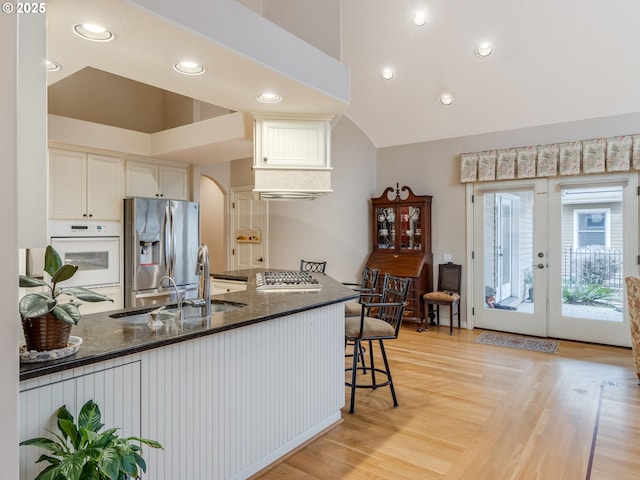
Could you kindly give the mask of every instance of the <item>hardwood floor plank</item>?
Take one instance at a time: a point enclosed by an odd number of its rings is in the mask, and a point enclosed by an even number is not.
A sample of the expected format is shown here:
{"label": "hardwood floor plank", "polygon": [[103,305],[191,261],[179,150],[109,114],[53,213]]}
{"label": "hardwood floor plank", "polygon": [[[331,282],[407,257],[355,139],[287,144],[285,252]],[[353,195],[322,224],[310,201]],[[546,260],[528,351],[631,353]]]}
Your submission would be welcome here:
{"label": "hardwood floor plank", "polygon": [[[403,326],[400,338],[386,344],[400,406],[393,409],[389,387],[372,390],[359,390],[356,395],[356,412],[352,416],[343,408],[343,422],[261,476],[265,479],[357,479],[496,480],[587,480],[594,431],[596,435],[590,480],[623,480],[640,478],[640,387],[632,367],[631,350],[563,341],[555,355],[473,343],[479,331],[457,330],[449,337],[447,326],[420,333],[411,324]],[[345,391],[346,403],[350,392]]]}

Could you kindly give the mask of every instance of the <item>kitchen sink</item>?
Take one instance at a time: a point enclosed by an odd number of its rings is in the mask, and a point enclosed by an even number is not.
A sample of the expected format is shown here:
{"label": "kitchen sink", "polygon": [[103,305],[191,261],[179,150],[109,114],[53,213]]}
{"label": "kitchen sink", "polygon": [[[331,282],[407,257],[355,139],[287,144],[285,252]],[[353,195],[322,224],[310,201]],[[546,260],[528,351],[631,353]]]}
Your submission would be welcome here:
{"label": "kitchen sink", "polygon": [[[119,312],[109,315],[112,318],[117,318],[126,323],[137,324],[149,323],[152,319],[150,313],[159,308],[157,305],[153,307]],[[211,300],[211,314],[222,312],[237,310],[246,306],[246,304],[240,303],[217,300]],[[187,305],[182,308],[182,321],[193,321],[202,320],[202,307],[195,307]],[[174,304],[156,314],[156,321],[170,321],[175,319],[177,311],[176,305]]]}

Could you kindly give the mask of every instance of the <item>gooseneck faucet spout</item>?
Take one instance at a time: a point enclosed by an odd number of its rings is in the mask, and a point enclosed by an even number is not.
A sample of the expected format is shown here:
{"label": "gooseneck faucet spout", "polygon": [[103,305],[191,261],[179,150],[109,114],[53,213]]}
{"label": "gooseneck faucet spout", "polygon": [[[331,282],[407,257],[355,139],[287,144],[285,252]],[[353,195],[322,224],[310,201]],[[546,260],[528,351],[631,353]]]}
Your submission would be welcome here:
{"label": "gooseneck faucet spout", "polygon": [[202,312],[203,316],[209,317],[211,313],[210,286],[210,267],[208,249],[207,245],[203,243],[199,247],[197,255],[196,274],[202,277],[201,280],[201,296],[198,296],[203,299],[204,303]]}
{"label": "gooseneck faucet spout", "polygon": [[182,316],[183,303],[184,297],[180,295],[176,284],[174,279],[170,276],[163,276],[160,280],[159,286],[162,286],[163,280],[168,280],[173,287],[174,288],[177,304],[176,320],[181,320]]}

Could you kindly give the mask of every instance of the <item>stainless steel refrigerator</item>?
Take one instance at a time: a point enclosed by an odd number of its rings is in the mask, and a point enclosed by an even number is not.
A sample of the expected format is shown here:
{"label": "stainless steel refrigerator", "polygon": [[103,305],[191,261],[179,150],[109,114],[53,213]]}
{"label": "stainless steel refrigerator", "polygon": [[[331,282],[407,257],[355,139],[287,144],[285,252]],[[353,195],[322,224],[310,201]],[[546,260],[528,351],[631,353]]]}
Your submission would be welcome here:
{"label": "stainless steel refrigerator", "polygon": [[199,245],[199,204],[195,202],[141,198],[126,198],[124,202],[124,243],[125,273],[124,277],[125,289],[125,308],[161,304],[176,301],[175,290],[170,282],[166,279],[161,282],[163,276],[171,276],[175,282],[180,295],[187,299],[196,298],[198,294],[199,278],[196,274],[197,253]]}

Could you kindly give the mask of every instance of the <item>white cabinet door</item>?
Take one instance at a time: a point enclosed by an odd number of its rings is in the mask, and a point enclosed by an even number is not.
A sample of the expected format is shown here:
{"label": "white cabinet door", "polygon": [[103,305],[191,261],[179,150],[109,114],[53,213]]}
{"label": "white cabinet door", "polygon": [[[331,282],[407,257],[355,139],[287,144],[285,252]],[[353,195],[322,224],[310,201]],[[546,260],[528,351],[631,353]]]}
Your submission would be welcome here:
{"label": "white cabinet door", "polygon": [[86,174],[86,154],[82,152],[54,149],[50,149],[49,154],[49,217],[55,219],[86,219],[86,208],[87,191]]}
{"label": "white cabinet door", "polygon": [[328,121],[320,120],[266,120],[256,119],[255,136],[256,148],[254,165],[260,167],[329,167],[328,143],[330,139],[330,126]]}
{"label": "white cabinet door", "polygon": [[[76,386],[75,379],[49,383],[38,387],[36,383],[37,379],[33,379],[22,383],[20,387],[19,404],[20,417],[19,428],[20,441],[37,437],[49,436],[45,430],[57,431],[55,412],[64,404],[70,412],[76,412]],[[32,480],[45,467],[44,463],[35,464],[36,460],[46,451],[32,446],[21,446],[20,451],[20,480]]]}
{"label": "white cabinet door", "polygon": [[132,197],[162,198],[167,199],[188,200],[188,168],[184,167],[165,165],[160,165],[149,162],[128,161],[126,167],[126,196]]}
{"label": "white cabinet door", "polygon": [[118,221],[122,218],[124,190],[124,179],[123,162],[121,158],[94,154],[88,154],[87,159],[87,210],[89,218],[95,220],[109,220]]}
{"label": "white cabinet door", "polygon": [[49,218],[54,219],[85,220],[110,220],[117,221],[121,220],[124,175],[122,158],[61,149],[50,149],[49,154],[50,185],[49,204],[50,202]]}
{"label": "white cabinet door", "polygon": [[[56,412],[64,404],[76,421],[80,409],[85,402],[91,399],[99,406],[105,428],[118,428],[119,437],[140,436],[141,428],[141,373],[140,360],[118,365],[109,361],[98,364],[81,367],[63,373],[54,374],[23,381],[20,385],[20,441],[36,437],[50,437],[46,430],[57,432]],[[32,446],[22,446],[20,450],[20,480],[31,480],[45,467],[45,463],[34,463],[45,451]],[[67,376],[72,371],[72,378]],[[63,375],[68,378],[62,380]]]}
{"label": "white cabinet door", "polygon": [[188,169],[183,167],[159,166],[159,183],[161,196],[165,198],[183,200],[188,200]]}
{"label": "white cabinet door", "polygon": [[157,197],[159,189],[158,168],[155,164],[141,162],[127,161],[126,166],[126,197]]}

